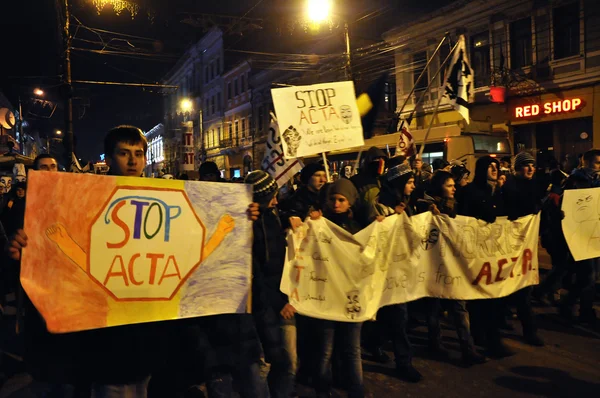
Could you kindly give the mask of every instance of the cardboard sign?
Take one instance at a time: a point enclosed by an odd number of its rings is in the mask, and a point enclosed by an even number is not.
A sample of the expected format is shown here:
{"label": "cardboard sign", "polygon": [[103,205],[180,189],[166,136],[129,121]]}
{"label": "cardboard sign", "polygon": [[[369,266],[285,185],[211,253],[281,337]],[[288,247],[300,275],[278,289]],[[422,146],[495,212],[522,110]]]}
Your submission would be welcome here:
{"label": "cardboard sign", "polygon": [[252,227],[244,212],[251,201],[251,187],[243,184],[233,184],[44,172],[31,171],[29,175],[25,227],[29,240],[23,254],[21,269],[21,282],[28,295],[45,320],[50,332],[68,332],[126,324],[244,311],[250,284]]}
{"label": "cardboard sign", "polygon": [[596,188],[587,189],[565,190],[563,195],[562,210],[565,216],[562,222],[562,229],[570,251],[575,261],[579,261],[600,257],[600,189]]}
{"label": "cardboard sign", "polygon": [[380,308],[387,305],[412,301],[424,297],[437,297],[446,299],[469,300],[502,297],[539,282],[538,263],[538,236],[540,215],[528,216],[509,222],[504,216],[491,224],[468,217],[434,216],[428,212],[408,218],[405,214],[388,217],[382,222],[375,222],[355,235],[350,234],[324,218],[314,221],[308,221],[294,233],[288,236],[288,251],[281,288],[298,312],[311,317],[337,321],[360,322],[372,319]]}
{"label": "cardboard sign", "polygon": [[305,86],[301,86],[272,89],[272,94],[286,159],[312,155],[325,152],[364,145],[363,131],[359,112],[356,103],[356,97],[353,82],[335,82]]}

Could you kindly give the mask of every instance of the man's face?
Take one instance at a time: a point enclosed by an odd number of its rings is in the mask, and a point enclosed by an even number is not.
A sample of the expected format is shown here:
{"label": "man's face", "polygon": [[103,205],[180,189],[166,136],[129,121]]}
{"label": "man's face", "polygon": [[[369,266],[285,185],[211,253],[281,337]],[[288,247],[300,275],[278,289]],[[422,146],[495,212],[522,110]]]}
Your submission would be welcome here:
{"label": "man's face", "polygon": [[324,185],[327,181],[326,174],[324,171],[318,171],[312,175],[309,181],[308,185],[311,190],[318,192]]}
{"label": "man's face", "polygon": [[328,199],[330,207],[334,213],[338,214],[347,213],[351,206],[345,196],[338,194],[332,194]]}
{"label": "man's face", "polygon": [[487,174],[487,179],[490,181],[497,181],[498,177],[498,168],[496,163],[495,162],[491,162],[488,167]]}
{"label": "man's face", "polygon": [[57,172],[58,170],[58,166],[57,161],[53,158],[44,158],[38,160],[37,169],[41,171],[46,171]]}
{"label": "man's face", "polygon": [[25,190],[22,188],[17,188],[16,192],[16,196],[19,198],[24,198],[25,196]]}
{"label": "man's face", "polygon": [[522,167],[521,172],[522,176],[526,179],[531,180],[533,177],[536,171],[535,166],[533,163],[529,163]]}
{"label": "man's face", "polygon": [[595,171],[600,171],[600,156],[596,156],[587,166],[589,168]]}
{"label": "man's face", "polygon": [[140,177],[146,164],[146,154],[142,142],[132,145],[126,142],[119,142],[113,152],[112,157],[107,157],[106,161],[114,175],[125,176]]}
{"label": "man's face", "polygon": [[423,163],[421,159],[416,159],[413,161],[412,168],[418,171],[420,171]]}

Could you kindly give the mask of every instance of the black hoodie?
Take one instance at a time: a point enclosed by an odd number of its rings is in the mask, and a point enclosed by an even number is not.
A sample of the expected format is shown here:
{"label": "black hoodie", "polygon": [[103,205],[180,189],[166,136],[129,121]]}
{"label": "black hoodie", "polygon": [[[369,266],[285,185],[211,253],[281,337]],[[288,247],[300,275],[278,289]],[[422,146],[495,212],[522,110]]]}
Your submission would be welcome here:
{"label": "black hoodie", "polygon": [[470,184],[466,186],[461,194],[462,201],[458,203],[458,214],[472,217],[483,220],[490,223],[495,221],[496,217],[506,215],[504,204],[504,200],[500,189],[493,190],[492,186],[488,183],[487,176],[488,168],[491,163],[495,163],[499,171],[500,167],[498,160],[489,156],[485,156],[477,159],[475,172],[473,180]]}

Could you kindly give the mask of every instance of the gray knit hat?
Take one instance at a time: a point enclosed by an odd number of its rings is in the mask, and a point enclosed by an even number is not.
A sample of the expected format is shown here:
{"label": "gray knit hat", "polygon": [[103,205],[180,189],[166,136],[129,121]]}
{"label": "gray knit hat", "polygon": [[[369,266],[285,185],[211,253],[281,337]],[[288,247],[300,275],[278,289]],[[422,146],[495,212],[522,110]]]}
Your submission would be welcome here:
{"label": "gray knit hat", "polygon": [[521,170],[525,165],[530,164],[534,164],[535,166],[535,160],[533,156],[528,152],[520,152],[514,157],[513,164],[513,168],[515,172],[517,172]]}
{"label": "gray knit hat", "polygon": [[358,193],[355,186],[349,179],[341,178],[330,184],[328,188],[327,195],[328,197],[334,194],[339,194],[343,196],[347,199],[351,206],[355,206],[354,205],[358,199]]}
{"label": "gray knit hat", "polygon": [[245,179],[244,182],[253,186],[253,200],[258,203],[262,203],[270,201],[275,193],[277,192],[278,186],[274,178],[269,174],[261,170],[257,170],[248,174]]}

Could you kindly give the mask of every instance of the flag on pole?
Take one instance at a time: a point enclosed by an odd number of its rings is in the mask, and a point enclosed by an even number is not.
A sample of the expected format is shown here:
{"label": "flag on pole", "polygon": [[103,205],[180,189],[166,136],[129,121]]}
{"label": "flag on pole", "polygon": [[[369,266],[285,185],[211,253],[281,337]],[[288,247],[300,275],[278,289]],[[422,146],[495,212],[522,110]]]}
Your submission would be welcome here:
{"label": "flag on pole", "polygon": [[372,137],[375,123],[381,102],[384,97],[385,90],[385,86],[389,76],[389,72],[384,72],[379,78],[368,87],[367,91],[361,94],[357,99],[357,106],[360,113],[364,138],[367,139]]}
{"label": "flag on pole", "polygon": [[83,171],[81,167],[77,158],[73,152],[72,153],[72,159],[71,164],[70,171],[76,173],[82,173]]}
{"label": "flag on pole", "polygon": [[402,126],[396,148],[395,157],[400,155],[408,157],[415,155],[417,153],[415,140],[409,130],[408,122],[404,122]]}
{"label": "flag on pole", "polygon": [[468,61],[466,45],[464,36],[462,34],[459,38],[458,44],[452,58],[445,83],[445,93],[450,103],[456,111],[458,111],[468,124],[470,122],[469,115],[469,100],[472,99],[474,86],[474,77],[473,70],[470,66]]}
{"label": "flag on pole", "polygon": [[283,186],[286,183],[298,172],[303,168],[303,163],[299,160],[294,158],[285,160],[284,152],[278,124],[275,115],[271,111],[271,119],[268,137],[267,137],[265,154],[261,166],[262,170],[270,174],[276,181],[279,187]]}

